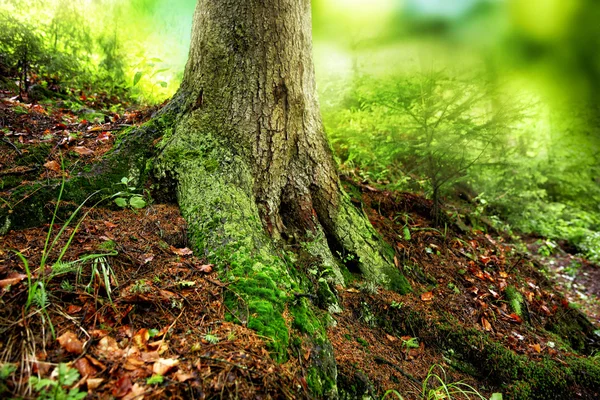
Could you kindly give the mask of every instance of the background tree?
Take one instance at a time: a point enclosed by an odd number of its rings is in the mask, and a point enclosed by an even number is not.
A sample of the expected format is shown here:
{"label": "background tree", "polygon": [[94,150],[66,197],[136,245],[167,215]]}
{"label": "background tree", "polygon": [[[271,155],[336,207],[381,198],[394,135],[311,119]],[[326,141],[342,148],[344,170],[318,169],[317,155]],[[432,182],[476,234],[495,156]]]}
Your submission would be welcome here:
{"label": "background tree", "polygon": [[440,72],[432,72],[397,84],[393,91],[382,91],[383,103],[394,111],[401,113],[404,117],[400,129],[407,134],[405,143],[395,143],[399,147],[404,147],[405,155],[412,159],[410,163],[405,161],[411,172],[427,179],[434,205],[433,214],[435,224],[439,224],[440,212],[440,195],[443,187],[464,176],[469,169],[477,163],[484,160],[490,150],[501,150],[512,127],[523,119],[523,111],[514,99],[512,106],[505,103],[489,86],[476,84],[477,79],[464,80],[450,77]]}

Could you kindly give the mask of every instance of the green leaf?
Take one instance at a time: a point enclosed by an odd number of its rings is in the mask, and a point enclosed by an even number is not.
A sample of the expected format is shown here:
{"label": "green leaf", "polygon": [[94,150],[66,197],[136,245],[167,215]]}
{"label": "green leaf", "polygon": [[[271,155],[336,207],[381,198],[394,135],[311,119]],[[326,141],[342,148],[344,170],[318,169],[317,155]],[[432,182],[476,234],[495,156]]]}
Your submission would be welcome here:
{"label": "green leaf", "polygon": [[144,200],[141,196],[132,196],[129,201],[129,203],[133,208],[140,209],[145,207],[146,206],[146,202]]}
{"label": "green leaf", "polygon": [[133,86],[136,86],[139,82],[143,75],[143,72],[141,71],[137,71],[135,75],[133,81]]}
{"label": "green leaf", "polygon": [[125,198],[119,197],[120,198],[116,198],[114,201],[118,206],[123,208],[127,206],[127,202]]}
{"label": "green leaf", "polygon": [[159,375],[153,375],[153,376],[147,379],[146,383],[149,385],[158,384],[162,383],[164,379],[163,376]]}
{"label": "green leaf", "polygon": [[502,400],[503,398],[503,397],[502,393],[493,393],[491,397],[490,396],[490,400]]}
{"label": "green leaf", "polygon": [[129,181],[129,178],[125,177],[124,176],[121,180],[121,183],[125,185],[127,185]]}
{"label": "green leaf", "polygon": [[403,230],[404,238],[405,240],[410,241],[411,239],[411,235],[410,230],[406,225]]}
{"label": "green leaf", "polygon": [[161,332],[158,329],[153,328],[148,331],[150,339],[151,338],[156,336]]}
{"label": "green leaf", "polygon": [[163,81],[161,81],[157,83],[162,87],[165,88],[167,87],[167,82]]}

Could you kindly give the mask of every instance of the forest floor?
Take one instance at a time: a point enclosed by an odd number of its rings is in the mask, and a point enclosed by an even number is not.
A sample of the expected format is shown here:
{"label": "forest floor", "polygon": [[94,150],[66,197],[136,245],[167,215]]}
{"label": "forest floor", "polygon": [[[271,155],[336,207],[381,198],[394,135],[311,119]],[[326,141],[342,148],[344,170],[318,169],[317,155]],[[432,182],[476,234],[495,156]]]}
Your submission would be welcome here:
{"label": "forest floor", "polygon": [[[83,207],[69,225],[69,217],[79,205],[60,204],[53,225],[9,232],[0,239],[0,396],[37,397],[28,382],[33,375],[61,381],[50,390],[64,391],[63,386],[74,387],[92,398],[310,398],[306,376],[311,354],[307,348],[292,348],[287,362],[277,363],[270,358],[267,339],[241,325],[229,321],[223,296],[229,289],[217,273],[226,265],[212,265],[188,248],[185,223],[175,204],[153,204],[150,188],[137,188],[149,204],[142,208],[118,208],[110,198],[94,207]],[[496,380],[487,367],[458,359],[444,337],[434,326],[452,321],[454,330],[477,331],[493,342],[533,362],[551,359],[562,365],[568,357],[584,358],[574,350],[577,342],[591,354],[587,337],[567,338],[551,328],[557,320],[580,308],[597,327],[600,321],[600,268],[557,247],[547,246],[542,238],[510,237],[501,233],[459,229],[453,223],[437,229],[430,220],[431,202],[418,194],[385,192],[363,183],[343,180],[356,205],[361,206],[379,232],[396,250],[396,261],[413,285],[413,293],[404,296],[356,280],[338,292],[343,311],[333,316],[336,322],[327,332],[335,350],[340,385],[358,395],[393,398],[422,399],[445,387],[470,391],[469,385],[487,398],[513,384]],[[68,177],[99,160],[113,146],[120,130],[142,124],[156,109],[132,109],[119,113],[108,111],[116,101],[102,96],[80,96],[79,101],[36,104],[18,100],[12,92],[1,92],[0,97],[0,207],[15,207],[14,188],[25,183]],[[571,385],[573,398],[597,398],[593,388]],[[79,375],[56,367],[67,362]]]}

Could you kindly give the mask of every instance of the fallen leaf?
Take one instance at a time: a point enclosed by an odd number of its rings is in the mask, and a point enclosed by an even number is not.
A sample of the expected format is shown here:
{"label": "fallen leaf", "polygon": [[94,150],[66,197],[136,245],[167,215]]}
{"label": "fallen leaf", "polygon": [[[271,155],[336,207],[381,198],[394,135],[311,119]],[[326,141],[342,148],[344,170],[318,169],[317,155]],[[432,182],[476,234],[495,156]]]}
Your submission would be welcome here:
{"label": "fallen leaf", "polygon": [[146,390],[143,386],[136,383],[132,386],[131,390],[127,395],[123,397],[123,400],[140,400],[144,398],[144,393],[145,395]]}
{"label": "fallen leaf", "polygon": [[158,361],[160,358],[158,351],[153,351],[149,352],[142,352],[141,354],[141,358],[144,362],[148,363],[152,363]]}
{"label": "fallen leaf", "polygon": [[175,378],[181,383],[182,383],[195,378],[195,375],[190,373],[177,372],[175,375]]}
{"label": "fallen leaf", "polygon": [[154,363],[153,368],[153,373],[157,375],[164,375],[174,368],[179,364],[179,360],[175,359],[160,359]]}
{"label": "fallen leaf", "polygon": [[386,337],[389,341],[394,342],[398,339],[396,338],[395,337],[388,334],[386,334]]}
{"label": "fallen leaf", "polygon": [[103,383],[104,379],[102,378],[88,378],[86,382],[88,390],[90,391],[94,391]]}
{"label": "fallen leaf", "polygon": [[82,306],[70,305],[67,308],[67,314],[72,315],[80,312],[83,308]]}
{"label": "fallen leaf", "polygon": [[80,354],[83,352],[83,343],[78,339],[76,334],[70,331],[67,331],[57,339],[61,347],[69,353]]}
{"label": "fallen leaf", "polygon": [[537,344],[529,345],[530,349],[531,347],[535,352],[540,353],[541,353],[542,350],[540,344],[536,343]]}
{"label": "fallen leaf", "polygon": [[213,265],[211,264],[207,264],[205,265],[201,265],[199,268],[200,271],[206,273],[211,273],[213,269]]}
{"label": "fallen leaf", "polygon": [[432,301],[433,297],[434,297],[432,292],[430,291],[431,292],[426,292],[422,294],[421,295],[421,300],[424,301]]}
{"label": "fallen leaf", "polygon": [[45,168],[51,170],[55,172],[60,172],[61,168],[61,166],[56,161],[52,160],[47,162],[44,165]]}
{"label": "fallen leaf", "polygon": [[492,331],[492,327],[489,321],[484,317],[481,318],[481,323],[483,327],[486,331]]}
{"label": "fallen leaf", "polygon": [[7,286],[16,284],[23,280],[27,278],[27,275],[23,274],[20,274],[16,273],[18,274],[11,274],[10,277],[2,280],[0,280],[0,288],[6,288]]}
{"label": "fallen leaf", "polygon": [[117,227],[118,225],[108,221],[103,221],[103,223],[108,229],[112,229]]}
{"label": "fallen leaf", "polygon": [[179,249],[174,247],[171,247],[171,251],[175,254],[181,256],[188,256],[193,254],[193,251],[186,247],[186,248]]}
{"label": "fallen leaf", "polygon": [[112,392],[113,396],[118,397],[116,398],[121,398],[128,394],[132,389],[132,383],[129,377],[130,376],[124,375],[115,382]]}
{"label": "fallen leaf", "polygon": [[102,357],[109,360],[117,360],[123,356],[123,351],[119,348],[118,344],[115,339],[109,336],[106,336],[101,339],[98,345],[97,350],[97,354]]}
{"label": "fallen leaf", "polygon": [[150,336],[148,330],[144,328],[141,328],[133,337],[133,341],[138,348],[142,350],[146,348],[147,343]]}
{"label": "fallen leaf", "polygon": [[94,154],[94,151],[88,148],[81,146],[76,146],[72,148],[73,151],[80,155],[90,155]]}
{"label": "fallen leaf", "polygon": [[74,366],[79,372],[82,377],[88,377],[93,376],[98,372],[96,368],[90,363],[88,359],[84,357],[77,360],[74,364]]}

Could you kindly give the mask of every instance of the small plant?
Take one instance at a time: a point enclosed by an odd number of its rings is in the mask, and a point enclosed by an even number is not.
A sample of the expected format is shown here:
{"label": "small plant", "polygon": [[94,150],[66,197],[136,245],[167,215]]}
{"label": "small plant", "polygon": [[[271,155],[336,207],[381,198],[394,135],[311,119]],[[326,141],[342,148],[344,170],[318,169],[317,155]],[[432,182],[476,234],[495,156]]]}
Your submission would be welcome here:
{"label": "small plant", "polygon": [[219,342],[220,341],[219,337],[213,334],[209,331],[204,336],[204,340],[210,344],[215,344]]}
{"label": "small plant", "polygon": [[144,208],[147,204],[142,195],[133,192],[137,190],[135,186],[132,186],[132,178],[122,177],[120,184],[124,186],[124,190],[117,193],[113,195],[115,204],[123,208],[130,207],[134,209],[139,209]]}
{"label": "small plant", "polygon": [[5,383],[8,379],[17,369],[17,368],[14,364],[6,363],[1,365],[0,366],[0,395],[5,392],[9,390]]}
{"label": "small plant", "polygon": [[397,309],[401,309],[403,307],[404,303],[402,302],[399,303],[395,301],[392,301],[391,305],[389,305],[393,308]]}
{"label": "small plant", "polygon": [[[462,398],[470,399],[475,398],[486,400],[475,388],[461,381],[448,383],[446,373],[443,367],[435,363],[429,370],[427,376],[422,384],[421,398],[425,400],[436,400]],[[435,372],[436,368],[442,372],[438,374]]]}
{"label": "small plant", "polygon": [[513,286],[509,285],[506,289],[505,293],[510,306],[514,313],[521,317],[522,314],[522,309],[523,297],[521,293]]}
{"label": "small plant", "polygon": [[382,400],[389,398],[387,397],[392,398],[393,395],[396,399],[400,400],[404,400],[404,399],[400,394],[399,392],[393,389],[390,389],[385,392],[382,398]]}
{"label": "small plant", "polygon": [[144,294],[149,292],[153,289],[151,287],[146,281],[142,280],[137,280],[131,288],[131,292],[135,294]]}
{"label": "small plant", "polygon": [[74,369],[69,368],[66,363],[61,363],[52,375],[56,375],[56,380],[49,379],[45,378],[41,379],[37,377],[31,377],[29,383],[34,391],[38,392],[37,400],[79,400],[85,398],[88,394],[85,392],[81,392],[76,388],[71,388],[68,392],[65,387],[72,386],[79,378],[79,373]]}
{"label": "small plant", "polygon": [[537,242],[542,244],[541,245],[538,250],[538,254],[542,256],[547,257],[551,256],[557,247],[558,247],[556,243],[550,240],[547,240],[543,242],[539,241]]}
{"label": "small plant", "polygon": [[419,348],[419,345],[418,340],[416,337],[412,337],[407,339],[402,339],[401,348],[405,350],[408,350],[412,348]]}

